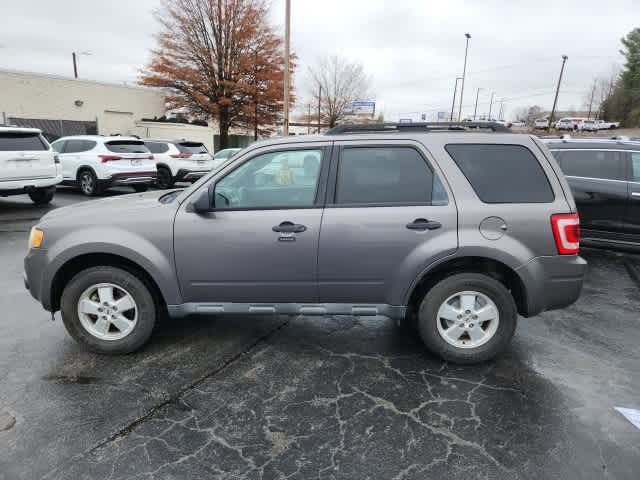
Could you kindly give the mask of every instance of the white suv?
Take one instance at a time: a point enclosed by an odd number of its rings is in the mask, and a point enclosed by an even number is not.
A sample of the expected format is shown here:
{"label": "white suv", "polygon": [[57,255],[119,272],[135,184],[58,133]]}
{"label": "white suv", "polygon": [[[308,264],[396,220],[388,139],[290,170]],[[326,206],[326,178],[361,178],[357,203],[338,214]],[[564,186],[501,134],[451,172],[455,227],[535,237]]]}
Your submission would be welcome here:
{"label": "white suv", "polygon": [[63,184],[78,185],[83,193],[88,196],[99,195],[103,190],[112,186],[132,186],[136,192],[146,191],[155,180],[157,175],[157,171],[154,157],[145,145],[143,141],[134,137],[89,135],[91,136],[74,136],[61,138],[53,142],[52,146],[59,155],[63,176]]}
{"label": "white suv", "polygon": [[42,135],[40,129],[30,128],[0,126],[0,196],[27,194],[35,204],[45,204],[51,201],[55,193],[56,185],[62,181],[62,175],[57,157],[48,142]]}
{"label": "white suv", "polygon": [[184,140],[169,140],[145,139],[144,142],[147,147],[154,155],[156,162],[158,173],[156,184],[158,188],[164,189],[171,188],[175,182],[194,182],[214,168],[215,164],[212,156],[203,143]]}

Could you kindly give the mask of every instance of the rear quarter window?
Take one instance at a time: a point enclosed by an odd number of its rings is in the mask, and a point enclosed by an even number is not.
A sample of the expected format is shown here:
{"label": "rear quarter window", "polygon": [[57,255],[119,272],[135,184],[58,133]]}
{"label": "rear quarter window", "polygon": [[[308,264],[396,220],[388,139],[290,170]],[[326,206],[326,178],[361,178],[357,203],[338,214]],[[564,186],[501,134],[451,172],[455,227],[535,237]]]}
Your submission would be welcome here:
{"label": "rear quarter window", "polygon": [[491,144],[448,144],[445,149],[463,173],[482,202],[487,203],[548,203],[554,200],[554,194],[545,172],[534,154],[526,147],[519,145]]}
{"label": "rear quarter window", "polygon": [[48,143],[46,141],[40,134],[31,132],[0,132],[0,151],[45,151],[49,149]]}
{"label": "rear quarter window", "polygon": [[591,178],[610,180],[626,180],[626,152],[601,150],[573,150],[567,149],[565,150],[554,150],[553,154],[564,174],[568,176]]}

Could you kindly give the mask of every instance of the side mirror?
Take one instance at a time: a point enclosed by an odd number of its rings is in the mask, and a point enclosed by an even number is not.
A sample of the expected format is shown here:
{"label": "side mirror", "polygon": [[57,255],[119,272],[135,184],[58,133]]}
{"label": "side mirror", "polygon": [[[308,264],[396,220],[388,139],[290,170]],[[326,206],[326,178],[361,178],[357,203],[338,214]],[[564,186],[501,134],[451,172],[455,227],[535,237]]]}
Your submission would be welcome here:
{"label": "side mirror", "polygon": [[209,188],[200,192],[197,197],[191,204],[193,212],[198,213],[204,213],[212,211],[211,199],[214,186],[212,184]]}

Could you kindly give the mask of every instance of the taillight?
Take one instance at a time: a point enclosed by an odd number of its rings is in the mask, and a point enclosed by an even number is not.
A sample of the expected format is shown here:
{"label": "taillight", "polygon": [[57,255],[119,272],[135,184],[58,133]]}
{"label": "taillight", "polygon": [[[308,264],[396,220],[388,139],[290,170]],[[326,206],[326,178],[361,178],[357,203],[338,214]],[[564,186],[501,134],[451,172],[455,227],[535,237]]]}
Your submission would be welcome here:
{"label": "taillight", "polygon": [[123,158],[119,156],[111,155],[101,155],[97,156],[100,158],[101,163],[105,163],[111,161],[113,161],[122,160]]}
{"label": "taillight", "polygon": [[178,154],[171,154],[170,156],[173,158],[190,158],[192,155],[192,153],[180,153]]}
{"label": "taillight", "polygon": [[551,216],[551,223],[557,250],[560,255],[574,255],[579,252],[580,232],[579,217],[577,213],[570,213],[568,214],[555,214]]}
{"label": "taillight", "polygon": [[56,153],[54,156],[54,163],[56,164],[60,164],[60,160],[58,155]]}

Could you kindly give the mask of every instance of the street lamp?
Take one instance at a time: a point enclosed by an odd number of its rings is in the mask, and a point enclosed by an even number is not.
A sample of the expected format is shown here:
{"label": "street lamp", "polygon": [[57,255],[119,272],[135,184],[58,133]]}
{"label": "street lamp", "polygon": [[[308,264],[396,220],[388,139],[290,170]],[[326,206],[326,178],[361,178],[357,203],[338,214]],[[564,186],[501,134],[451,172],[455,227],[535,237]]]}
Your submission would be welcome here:
{"label": "street lamp", "polygon": [[463,101],[464,88],[466,72],[467,59],[469,43],[471,36],[469,33],[465,33],[466,41],[465,55],[464,62],[462,81],[461,88],[460,103],[459,110],[458,121],[461,121],[461,113]]}
{"label": "street lamp", "polygon": [[77,79],[78,77],[78,71],[77,67],[78,61],[77,57],[80,55],[90,56],[93,53],[90,51],[84,51],[77,54],[75,53],[77,52],[72,52],[73,63],[74,73],[74,78]]}
{"label": "street lamp", "polygon": [[454,88],[454,89],[451,112],[450,117],[450,122],[454,121],[453,120],[453,115],[455,106],[455,102],[457,90],[458,81],[462,79],[462,77],[456,77]]}
{"label": "street lamp", "polygon": [[476,99],[475,103],[473,119],[475,122],[476,118],[477,110],[479,95],[480,91],[484,89],[482,88],[478,88],[477,91]]}

